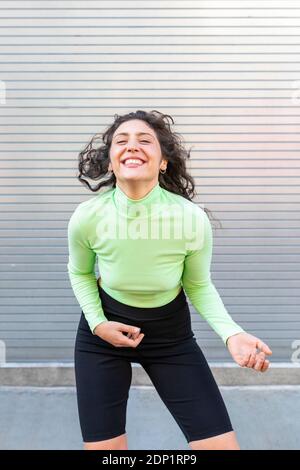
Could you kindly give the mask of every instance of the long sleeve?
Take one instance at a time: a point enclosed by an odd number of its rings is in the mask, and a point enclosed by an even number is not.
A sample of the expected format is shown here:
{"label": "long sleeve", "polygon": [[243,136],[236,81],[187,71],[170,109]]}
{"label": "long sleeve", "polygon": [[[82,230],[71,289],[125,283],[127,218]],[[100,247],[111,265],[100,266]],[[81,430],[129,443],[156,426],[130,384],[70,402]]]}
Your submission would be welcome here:
{"label": "long sleeve", "polygon": [[76,298],[83,312],[92,332],[97,325],[107,320],[104,314],[102,307],[97,284],[97,280],[94,269],[95,265],[96,253],[90,247],[87,238],[83,236],[77,214],[76,209],[69,220],[68,229],[68,237],[69,259],[67,267],[71,285]]}
{"label": "long sleeve", "polygon": [[199,249],[189,250],[185,258],[182,279],[182,285],[191,302],[195,308],[208,323],[211,327],[221,338],[226,346],[227,340],[230,336],[244,331],[231,317],[228,313],[211,279],[211,264],[213,244],[212,228],[208,216],[202,208],[203,219],[201,223],[202,230],[204,231],[203,244],[199,245]]}

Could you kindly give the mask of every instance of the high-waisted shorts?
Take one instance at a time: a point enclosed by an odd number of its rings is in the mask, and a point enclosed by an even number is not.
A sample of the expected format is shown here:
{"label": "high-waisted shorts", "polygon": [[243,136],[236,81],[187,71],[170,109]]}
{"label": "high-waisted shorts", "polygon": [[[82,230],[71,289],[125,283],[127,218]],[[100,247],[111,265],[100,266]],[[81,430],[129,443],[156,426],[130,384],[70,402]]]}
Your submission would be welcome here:
{"label": "high-waisted shorts", "polygon": [[77,332],[74,351],[75,374],[79,420],[84,442],[94,442],[113,438],[126,433],[126,412],[132,376],[131,363],[139,363],[145,370],[159,395],[183,433],[187,442],[216,436],[233,430],[227,410],[220,391],[201,349],[196,341],[191,325],[191,318],[188,304],[183,288],[172,301],[160,307],[148,308],[133,307],[116,300],[106,293],[102,287],[98,285],[99,293],[106,318],[111,321],[115,321],[138,327],[145,336],[136,348],[128,347],[116,347],[91,332],[82,310]]}

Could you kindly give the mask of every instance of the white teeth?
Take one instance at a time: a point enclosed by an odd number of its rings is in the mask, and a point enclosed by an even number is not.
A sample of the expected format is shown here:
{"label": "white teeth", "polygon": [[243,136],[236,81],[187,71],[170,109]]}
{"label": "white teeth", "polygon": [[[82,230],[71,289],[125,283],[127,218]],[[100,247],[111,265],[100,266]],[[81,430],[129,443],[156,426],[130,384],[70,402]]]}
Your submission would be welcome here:
{"label": "white teeth", "polygon": [[136,159],[128,159],[125,161],[125,165],[130,164],[130,163],[132,164],[136,164],[141,165],[145,162],[140,161],[142,160]]}

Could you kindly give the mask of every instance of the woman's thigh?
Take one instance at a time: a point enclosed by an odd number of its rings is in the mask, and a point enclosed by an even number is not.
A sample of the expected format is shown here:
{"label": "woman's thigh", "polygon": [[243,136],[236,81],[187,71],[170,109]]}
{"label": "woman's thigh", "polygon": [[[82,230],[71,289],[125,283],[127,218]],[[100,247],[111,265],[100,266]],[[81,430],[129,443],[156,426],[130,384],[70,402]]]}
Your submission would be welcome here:
{"label": "woman's thigh", "polygon": [[121,435],[126,432],[126,412],[129,390],[132,378],[132,371],[131,362],[125,358],[112,355],[107,352],[84,351],[77,345],[75,348],[74,360],[78,411],[81,430],[84,442],[94,442],[113,438]]}
{"label": "woman's thigh", "polygon": [[216,436],[233,430],[231,422],[223,398],[204,355],[194,337],[180,343],[161,348],[157,345],[155,349],[144,354],[141,363],[146,372],[149,376],[158,393],[182,431],[186,438],[187,442]]}

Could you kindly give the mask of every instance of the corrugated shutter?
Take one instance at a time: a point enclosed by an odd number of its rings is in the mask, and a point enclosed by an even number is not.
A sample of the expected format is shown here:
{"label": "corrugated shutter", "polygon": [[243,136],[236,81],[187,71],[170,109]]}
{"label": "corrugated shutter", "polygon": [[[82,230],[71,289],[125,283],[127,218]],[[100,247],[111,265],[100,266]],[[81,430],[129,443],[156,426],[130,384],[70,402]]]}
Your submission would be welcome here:
{"label": "corrugated shutter", "polygon": [[[1,339],[7,343],[7,360],[72,360],[75,333],[80,311],[71,289],[67,274],[67,222],[76,205],[93,196],[75,178],[78,153],[94,133],[101,132],[112,122],[114,113],[122,114],[137,109],[157,109],[172,115],[176,123],[175,129],[183,135],[187,146],[193,145],[191,170],[197,181],[197,201],[209,208],[224,226],[214,231],[213,280],[230,314],[248,331],[261,337],[272,347],[274,361],[290,360],[293,340],[299,339],[299,210],[300,92],[300,6],[298,1],[159,1],[10,1],[0,1],[0,84],[6,87],[6,103],[0,105],[1,143],[1,306]],[[220,340],[194,310],[192,320],[198,340],[209,360],[229,359],[229,355]]]}

